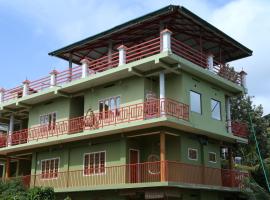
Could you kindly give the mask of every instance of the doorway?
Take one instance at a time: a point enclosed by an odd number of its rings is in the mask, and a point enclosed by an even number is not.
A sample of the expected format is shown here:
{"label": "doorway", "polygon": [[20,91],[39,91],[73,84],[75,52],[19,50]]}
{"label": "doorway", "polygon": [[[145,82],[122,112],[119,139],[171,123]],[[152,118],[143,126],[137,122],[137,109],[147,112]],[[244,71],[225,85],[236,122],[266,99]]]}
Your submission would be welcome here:
{"label": "doorway", "polygon": [[129,152],[129,177],[130,183],[137,183],[139,182],[140,164],[139,166],[140,158],[140,154],[139,150],[135,149],[130,149]]}
{"label": "doorway", "polygon": [[0,164],[0,181],[4,176],[4,165],[2,164]]}

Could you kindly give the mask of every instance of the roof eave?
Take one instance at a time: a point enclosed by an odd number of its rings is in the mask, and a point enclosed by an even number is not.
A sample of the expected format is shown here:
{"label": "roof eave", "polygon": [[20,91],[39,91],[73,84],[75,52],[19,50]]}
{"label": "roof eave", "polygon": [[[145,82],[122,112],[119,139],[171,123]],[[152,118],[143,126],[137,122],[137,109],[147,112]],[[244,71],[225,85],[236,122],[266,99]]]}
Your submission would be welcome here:
{"label": "roof eave", "polygon": [[180,13],[181,11],[185,14],[193,18],[203,24],[207,27],[212,31],[218,35],[222,37],[223,37],[229,41],[234,45],[239,48],[250,56],[252,55],[253,51],[248,48],[242,44],[235,40],[231,37],[211,24],[201,18],[186,8],[182,6],[180,8],[179,6]]}
{"label": "roof eave", "polygon": [[120,30],[120,29],[125,28],[123,29],[130,27],[128,26],[133,26],[139,22],[141,23],[141,22],[145,20],[149,20],[152,17],[156,17],[159,15],[164,14],[173,10],[180,6],[176,6],[170,5],[160,9],[142,16],[129,21],[114,27],[110,29],[97,34],[84,39],[59,49],[51,52],[49,53],[48,54],[52,56],[56,56],[67,51],[69,51],[73,49],[75,47],[83,44],[88,41],[93,40],[91,41],[99,39]]}

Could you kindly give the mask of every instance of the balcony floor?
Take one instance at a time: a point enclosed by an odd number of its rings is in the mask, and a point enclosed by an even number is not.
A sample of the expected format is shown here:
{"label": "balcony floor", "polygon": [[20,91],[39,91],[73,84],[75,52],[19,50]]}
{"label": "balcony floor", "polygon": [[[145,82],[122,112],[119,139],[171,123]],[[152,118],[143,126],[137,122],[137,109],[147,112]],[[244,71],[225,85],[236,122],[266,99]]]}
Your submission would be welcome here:
{"label": "balcony floor", "polygon": [[73,192],[88,191],[109,190],[114,190],[119,189],[117,190],[126,189],[135,189],[142,188],[163,187],[171,187],[187,189],[207,190],[216,191],[235,192],[239,192],[242,190],[238,188],[225,187],[221,186],[202,185],[200,184],[189,184],[185,183],[169,182],[150,182],[148,183],[130,183],[122,184],[106,185],[87,187],[82,187],[66,188],[58,189],[60,188],[55,188],[55,192],[59,193],[66,192]]}
{"label": "balcony floor", "polygon": [[107,126],[102,128],[91,130],[85,130],[81,132],[70,134],[66,134],[55,136],[45,137],[40,139],[28,141],[27,143],[15,145],[4,147],[0,149],[0,155],[5,155],[12,152],[17,152],[35,148],[45,147],[45,146],[58,144],[93,138],[115,134],[118,134],[119,132],[124,133],[152,128],[163,127],[167,127],[182,131],[196,133],[194,134],[199,134],[204,135],[224,141],[233,142],[237,140],[243,142],[243,143],[247,142],[247,139],[242,138],[234,136],[230,134],[221,134],[209,132],[197,128],[192,126],[188,121],[173,118],[175,117],[166,116],[159,117],[145,120],[134,121],[121,124]]}

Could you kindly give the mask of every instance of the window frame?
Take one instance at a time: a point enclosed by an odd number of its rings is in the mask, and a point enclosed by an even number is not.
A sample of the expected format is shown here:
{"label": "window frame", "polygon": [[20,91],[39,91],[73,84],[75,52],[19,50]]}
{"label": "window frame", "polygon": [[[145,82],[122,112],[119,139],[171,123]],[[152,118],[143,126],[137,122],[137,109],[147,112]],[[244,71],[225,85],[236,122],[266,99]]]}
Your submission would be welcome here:
{"label": "window frame", "polygon": [[[199,158],[198,153],[198,149],[196,148],[190,148],[189,146],[188,151],[188,159],[194,161],[198,161],[198,156]],[[190,157],[190,152],[189,154],[190,150],[195,151],[196,151],[196,158],[194,159]]]}
{"label": "window frame", "polygon": [[[101,150],[103,151],[98,151],[86,153],[83,154],[83,176],[91,176],[102,175],[106,175],[106,167],[107,163],[106,159],[107,155],[106,154],[106,150]],[[90,156],[91,154],[94,155],[98,153],[104,153],[104,172],[102,172],[96,173],[95,170],[94,166],[93,168],[93,173],[89,173],[91,172],[87,173],[89,174],[85,173],[85,156],[88,155],[90,160]],[[100,172],[100,165],[99,163],[99,168],[98,168]],[[94,158],[94,163],[95,161],[95,156]],[[95,163],[94,164],[95,166]]]}
{"label": "window frame", "polygon": [[[53,158],[43,159],[40,161],[41,167],[40,166],[41,172],[41,178],[39,179],[43,180],[47,180],[58,179],[59,177],[60,161],[60,157],[55,157]],[[58,160],[58,168],[55,168],[54,171],[57,169],[57,174],[56,172],[52,172],[56,174],[56,177],[42,177],[44,176],[43,173],[43,169],[42,171],[43,164],[41,163],[45,162],[45,173],[46,171],[46,163],[47,161],[51,161],[54,160]],[[50,175],[50,171],[48,174]],[[46,176],[46,173],[45,174]]]}
{"label": "window frame", "polygon": [[[39,125],[42,126],[49,126],[49,129],[55,129],[55,128],[57,121],[57,112],[55,111],[51,112],[45,114],[41,114],[39,117]],[[45,119],[46,117],[48,118],[48,122],[45,123]],[[41,119],[43,116],[43,123],[40,121],[42,121]],[[51,116],[51,123],[49,120]]]}
{"label": "window frame", "polygon": [[[117,117],[118,116],[120,115],[121,99],[121,95],[115,95],[117,96],[113,96],[106,98],[105,98],[98,100],[98,110],[100,114],[99,113],[99,117],[102,119],[106,119],[109,118],[109,112],[115,112]],[[114,107],[116,107],[112,109],[111,106],[111,102],[112,98],[114,101]],[[108,109],[106,112],[105,107],[105,102],[108,102]],[[117,105],[117,99],[119,99],[119,105]],[[101,106],[99,105],[102,105],[102,111],[100,109]],[[102,104],[101,103],[102,101]]]}
{"label": "window frame", "polygon": [[[189,96],[190,110],[191,112],[196,113],[202,115],[202,111],[203,113],[202,108],[202,94],[196,91],[192,90],[189,91]],[[195,94],[199,95],[200,99],[200,100],[199,103],[200,101],[199,107],[200,105],[200,112],[199,112],[192,110],[191,97],[191,93],[195,93]]]}
{"label": "window frame", "polygon": [[[211,114],[211,118],[215,120],[222,121],[222,112],[221,105],[221,101],[217,100],[218,99],[211,98],[210,101]],[[220,118],[218,119],[213,117],[213,111],[215,110],[212,110],[212,101],[218,102],[219,104],[219,114]]]}
{"label": "window frame", "polygon": [[[213,163],[217,163],[217,153],[215,152],[208,152],[208,162]],[[215,156],[215,161],[211,161],[210,158],[210,154],[216,155]]]}

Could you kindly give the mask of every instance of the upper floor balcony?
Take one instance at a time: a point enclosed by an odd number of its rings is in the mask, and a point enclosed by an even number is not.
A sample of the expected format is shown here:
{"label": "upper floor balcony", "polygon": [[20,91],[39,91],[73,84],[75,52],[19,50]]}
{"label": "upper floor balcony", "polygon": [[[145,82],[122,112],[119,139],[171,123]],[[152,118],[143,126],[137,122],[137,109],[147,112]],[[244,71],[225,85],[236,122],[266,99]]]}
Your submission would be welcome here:
{"label": "upper floor balcony", "polygon": [[[81,60],[82,64],[60,72],[53,70],[49,75],[37,80],[31,81],[27,80],[23,82],[23,84],[11,89],[0,89],[0,105],[3,103],[7,103],[13,100],[19,100],[23,97],[35,94],[48,90],[49,88],[62,87],[66,84],[70,84],[76,80],[99,75],[105,71],[109,73],[111,69],[120,67],[124,65],[166,52],[172,55],[178,56],[182,59],[194,64],[199,68],[207,70],[215,77],[220,77],[223,79],[235,84],[240,85],[246,88],[246,72],[237,72],[224,63],[220,63],[214,59],[213,55],[197,50],[174,37],[172,32],[167,29],[161,32],[160,37],[153,36],[132,46],[127,45],[127,46],[122,45],[118,47],[118,52],[114,52],[108,55],[95,59],[85,58]],[[174,69],[165,65],[164,68],[174,72],[181,70],[178,68]],[[135,70],[132,72],[139,74],[144,73]]]}
{"label": "upper floor balcony", "polygon": [[[178,124],[184,127],[190,126],[189,121],[190,110],[188,105],[182,103],[171,99],[165,98],[167,99],[159,99],[147,101],[141,103],[133,104],[104,112],[96,112],[90,111],[84,116],[73,118],[66,120],[54,122],[46,125],[41,125],[26,129],[18,130],[8,134],[0,134],[0,148],[7,148],[19,145],[26,144],[34,144],[45,139],[53,139],[56,141],[61,137],[67,136],[72,137],[78,135],[85,136],[86,132],[106,131],[106,128],[117,129],[117,128],[121,129],[120,125],[124,125],[124,129],[130,126],[140,126],[145,127],[144,125],[148,123],[150,124],[167,125],[161,122],[173,122],[174,124]],[[234,136],[246,138],[248,134],[248,129],[246,123],[232,122],[231,132]]]}

